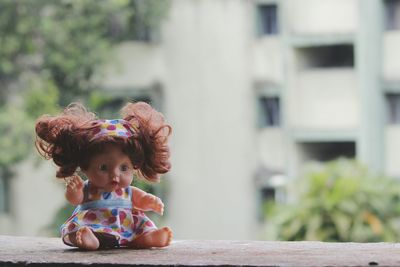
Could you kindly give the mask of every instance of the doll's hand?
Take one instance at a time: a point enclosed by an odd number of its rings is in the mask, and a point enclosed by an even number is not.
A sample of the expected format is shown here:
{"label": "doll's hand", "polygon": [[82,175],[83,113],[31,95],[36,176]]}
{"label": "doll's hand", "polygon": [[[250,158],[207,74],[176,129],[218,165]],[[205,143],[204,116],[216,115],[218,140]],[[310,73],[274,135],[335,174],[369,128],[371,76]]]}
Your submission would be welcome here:
{"label": "doll's hand", "polygon": [[153,201],[153,211],[161,215],[163,215],[164,209],[164,205],[160,198],[157,197],[152,195]]}
{"label": "doll's hand", "polygon": [[75,175],[73,176],[67,180],[66,184],[67,186],[67,192],[71,193],[75,193],[82,190],[84,186],[84,182],[83,181],[79,176]]}

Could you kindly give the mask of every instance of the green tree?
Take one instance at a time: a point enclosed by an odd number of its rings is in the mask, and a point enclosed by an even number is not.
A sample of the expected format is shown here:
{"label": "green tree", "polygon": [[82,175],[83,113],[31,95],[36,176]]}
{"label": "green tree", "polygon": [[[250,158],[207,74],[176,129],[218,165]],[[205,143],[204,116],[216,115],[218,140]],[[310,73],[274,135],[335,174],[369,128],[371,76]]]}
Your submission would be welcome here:
{"label": "green tree", "polygon": [[399,181],[385,177],[373,175],[362,165],[352,160],[341,159],[322,165],[312,165],[306,175],[294,182],[293,187],[297,191],[291,190],[289,194],[293,194],[293,201],[289,204],[268,204],[266,209],[267,227],[274,229],[272,237],[282,240],[304,240],[337,241],[371,242],[386,241],[398,241],[400,236],[400,186]]}
{"label": "green tree", "polygon": [[26,140],[31,140],[32,136],[31,134],[32,122],[29,118],[24,112],[17,108],[9,105],[0,107],[0,131],[1,135],[0,140],[0,170],[7,168],[12,164],[21,160],[26,157],[26,153],[30,148],[32,142],[26,142]]}
{"label": "green tree", "polygon": [[29,84],[18,83],[22,75],[30,72],[44,80],[49,80],[60,92],[59,102],[63,106],[76,99],[87,97],[88,93],[99,85],[99,79],[102,65],[110,59],[113,45],[124,40],[147,39],[142,36],[144,32],[155,32],[160,22],[164,18],[169,4],[169,0],[87,0],[83,1],[63,0],[37,0],[33,1],[21,0],[0,0],[0,7],[0,57],[0,104],[6,102],[11,89],[19,91],[29,89]]}
{"label": "green tree", "polygon": [[37,33],[36,27],[40,19],[40,13],[41,5],[36,5],[34,1],[2,0],[0,3],[0,29],[1,33],[0,40],[0,105],[4,105],[9,98],[8,95],[12,90],[20,90],[18,83],[21,74],[27,71],[35,60],[36,46],[35,42]]}
{"label": "green tree", "polygon": [[[133,21],[139,21],[147,27],[156,28],[166,12],[168,5],[168,0],[89,0],[82,1],[66,0],[0,0],[0,29],[2,33],[0,37],[0,108],[2,119],[0,119],[0,151],[8,151],[11,142],[10,130],[21,144],[32,139],[24,126],[33,126],[33,122],[39,115],[48,113],[53,114],[59,111],[59,105],[64,106],[75,100],[85,101],[93,90],[99,86],[102,66],[111,59],[112,47],[119,42],[129,39],[140,39],[140,29],[132,30],[129,24]],[[28,150],[21,147],[15,156],[7,155],[7,161],[0,162],[0,166],[7,166],[23,158],[19,155],[27,155]],[[10,114],[22,113],[18,117],[22,122],[5,118],[11,118]],[[30,119],[30,123],[23,122]],[[11,105],[15,110],[10,109]]]}

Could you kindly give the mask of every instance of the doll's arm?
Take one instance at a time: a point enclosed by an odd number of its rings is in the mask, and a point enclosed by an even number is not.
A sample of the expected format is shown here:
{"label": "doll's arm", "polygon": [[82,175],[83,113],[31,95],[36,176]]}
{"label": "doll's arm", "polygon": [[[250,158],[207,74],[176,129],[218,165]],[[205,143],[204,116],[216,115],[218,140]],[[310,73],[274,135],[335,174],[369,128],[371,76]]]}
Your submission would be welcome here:
{"label": "doll's arm", "polygon": [[139,210],[148,211],[153,211],[161,215],[163,214],[164,209],[164,205],[160,198],[159,198],[140,189],[136,187],[131,187],[132,191],[132,203],[134,208]]}
{"label": "doll's arm", "polygon": [[75,175],[67,181],[67,186],[65,195],[67,200],[73,205],[78,205],[82,203],[84,196],[83,187],[84,189],[84,183],[82,179],[79,176]]}

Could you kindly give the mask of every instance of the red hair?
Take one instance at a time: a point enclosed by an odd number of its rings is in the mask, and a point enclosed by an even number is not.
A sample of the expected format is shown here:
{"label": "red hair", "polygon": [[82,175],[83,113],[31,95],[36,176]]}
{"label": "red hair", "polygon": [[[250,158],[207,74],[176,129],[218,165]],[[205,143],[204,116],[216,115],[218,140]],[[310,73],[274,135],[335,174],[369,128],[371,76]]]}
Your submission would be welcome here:
{"label": "red hair", "polygon": [[172,129],[170,125],[166,124],[163,115],[144,102],[128,103],[122,110],[123,119],[130,122],[135,127],[135,132],[133,136],[128,138],[105,136],[93,139],[95,130],[99,126],[100,122],[93,113],[87,111],[84,106],[78,103],[71,103],[61,114],[54,116],[45,115],[39,118],[36,123],[36,147],[39,153],[47,159],[52,159],[59,168],[55,177],[62,178],[71,176],[79,166],[84,171],[89,165],[92,156],[103,151],[105,144],[112,143],[120,146],[123,152],[128,155],[134,167],[140,176],[149,181],[154,182],[158,182],[161,174],[168,172],[171,167],[169,160],[170,154],[168,144],[168,139]]}

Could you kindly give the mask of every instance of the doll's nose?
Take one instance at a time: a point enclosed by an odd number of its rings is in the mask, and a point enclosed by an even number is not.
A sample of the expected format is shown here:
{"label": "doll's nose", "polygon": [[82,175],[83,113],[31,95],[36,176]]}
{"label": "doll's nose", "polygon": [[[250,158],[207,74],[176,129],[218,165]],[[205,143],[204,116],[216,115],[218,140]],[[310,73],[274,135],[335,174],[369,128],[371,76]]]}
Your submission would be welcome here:
{"label": "doll's nose", "polygon": [[116,170],[114,170],[114,171],[110,173],[110,177],[112,181],[120,182],[119,181],[119,172]]}
{"label": "doll's nose", "polygon": [[112,181],[115,182],[119,182],[119,175],[115,174],[114,174],[110,177],[112,177]]}

